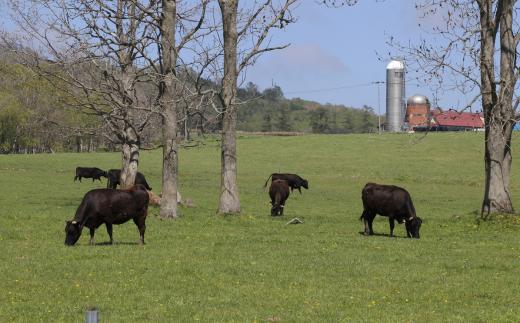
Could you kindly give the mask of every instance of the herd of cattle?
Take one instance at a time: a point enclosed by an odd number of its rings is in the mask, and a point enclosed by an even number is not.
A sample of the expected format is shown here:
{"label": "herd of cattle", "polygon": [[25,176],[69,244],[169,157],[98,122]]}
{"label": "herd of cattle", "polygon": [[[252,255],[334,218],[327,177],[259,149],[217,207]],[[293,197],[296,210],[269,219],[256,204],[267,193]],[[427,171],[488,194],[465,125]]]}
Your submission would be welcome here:
{"label": "herd of cattle", "polygon": [[[93,167],[77,167],[74,181],[84,178],[90,178],[101,181],[101,177],[107,178],[107,189],[95,189],[86,193],[77,209],[73,220],[66,221],[65,234],[66,232],[65,245],[74,245],[78,240],[84,227],[90,228],[90,243],[94,244],[94,234],[96,229],[103,224],[105,224],[112,245],[113,241],[112,228],[113,224],[122,224],[132,219],[138,228],[140,235],[140,243],[144,244],[145,223],[150,197],[149,193],[152,189],[148,184],[143,174],[137,173],[134,186],[127,190],[116,189],[120,182],[121,171],[117,168],[106,171]],[[373,235],[372,223],[377,214],[388,217],[390,228],[390,236],[392,236],[396,220],[400,224],[404,223],[408,238],[420,238],[419,231],[423,220],[417,216],[409,193],[403,188],[391,185],[383,185],[372,183],[367,183],[362,191],[363,212],[360,218],[364,223],[364,235]],[[269,193],[271,201],[271,216],[279,216],[283,215],[285,203],[292,191],[296,189],[301,193],[301,187],[309,189],[308,181],[295,174],[283,173],[272,173],[264,184],[264,189],[271,178]]]}

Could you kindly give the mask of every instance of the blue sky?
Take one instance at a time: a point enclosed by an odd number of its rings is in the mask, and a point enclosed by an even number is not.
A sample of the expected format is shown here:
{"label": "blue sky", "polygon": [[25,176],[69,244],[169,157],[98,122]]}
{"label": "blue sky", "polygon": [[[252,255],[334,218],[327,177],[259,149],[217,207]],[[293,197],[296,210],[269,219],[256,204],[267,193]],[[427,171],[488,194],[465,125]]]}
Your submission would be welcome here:
{"label": "blue sky", "polygon": [[[415,9],[415,0],[359,0],[358,4],[352,7],[331,8],[318,4],[318,0],[301,0],[294,13],[299,20],[283,30],[274,32],[272,39],[273,44],[291,43],[291,46],[283,50],[267,53],[260,57],[255,65],[246,70],[245,82],[251,81],[259,85],[261,91],[275,83],[281,87],[288,99],[298,97],[323,103],[341,104],[360,108],[364,105],[372,106],[377,114],[378,108],[378,96],[377,85],[369,85],[375,81],[384,81],[386,69],[390,56],[399,56],[398,52],[389,47],[386,43],[391,36],[405,43],[417,41],[420,37],[432,38],[424,30],[441,21],[439,17],[430,17],[425,21]],[[467,97],[459,93],[446,93],[438,97],[438,105],[444,108],[462,109],[473,97]],[[410,80],[406,86],[406,97],[419,93],[432,99],[432,92],[427,86]],[[5,10],[0,10],[0,26],[8,30],[12,29]],[[380,112],[385,115],[385,84],[380,84]],[[414,74],[409,70],[406,80],[414,79]],[[0,9],[6,8],[5,0],[0,0]],[[419,21],[424,29],[417,28]]]}
{"label": "blue sky", "polygon": [[[386,77],[386,67],[389,55],[399,55],[385,43],[391,36],[403,42],[413,41],[426,34],[417,27],[418,21],[426,28],[436,23],[436,17],[431,17],[426,21],[420,19],[412,0],[361,0],[355,7],[331,8],[325,7],[312,0],[304,0],[294,12],[298,19],[296,23],[273,35],[273,43],[291,43],[290,47],[281,51],[268,53],[259,59],[255,65],[247,71],[246,80],[254,82],[264,89],[274,83],[280,86],[288,98],[299,97],[323,103],[343,104],[348,106],[361,107],[365,104],[373,107],[377,113],[378,108],[377,85],[363,85],[376,81],[384,81]],[[471,99],[457,94],[447,94],[440,97],[438,103],[445,108],[460,108]],[[406,85],[406,97],[419,93],[431,97],[431,90],[426,86],[411,82]],[[385,84],[381,88],[381,114],[385,114]],[[378,58],[378,54],[384,58],[381,62]],[[414,77],[410,72],[406,79]]]}

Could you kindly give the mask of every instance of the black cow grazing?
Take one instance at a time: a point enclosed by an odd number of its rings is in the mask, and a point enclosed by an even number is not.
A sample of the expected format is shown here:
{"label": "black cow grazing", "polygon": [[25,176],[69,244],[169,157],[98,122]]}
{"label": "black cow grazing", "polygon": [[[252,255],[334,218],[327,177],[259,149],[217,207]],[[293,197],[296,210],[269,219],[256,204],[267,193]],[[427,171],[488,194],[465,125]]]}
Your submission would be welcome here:
{"label": "black cow grazing", "polygon": [[[116,189],[117,185],[120,185],[120,180],[121,170],[119,169],[110,169],[107,173],[107,177],[108,179],[107,184],[107,188],[109,188]],[[147,182],[143,174],[139,172],[137,172],[134,184],[137,185],[137,184],[141,184],[145,186],[147,190],[151,191],[152,189]]]}
{"label": "black cow grazing", "polygon": [[74,245],[78,240],[84,227],[90,228],[90,244],[94,244],[94,234],[96,229],[104,223],[110,238],[110,244],[113,244],[112,227],[113,224],[122,224],[132,219],[137,226],[140,234],[140,243],[144,245],[145,222],[149,200],[148,192],[144,186],[138,184],[127,190],[99,189],[95,189],[86,193],[76,212],[74,219],[66,222],[65,233],[66,231],[65,245]]}
{"label": "black cow grazing", "polygon": [[409,193],[403,188],[391,185],[381,185],[373,183],[367,183],[362,191],[362,200],[364,209],[360,219],[364,219],[364,235],[373,235],[372,222],[377,214],[388,217],[390,226],[390,236],[393,236],[394,224],[395,219],[399,223],[405,223],[408,238],[420,238],[419,230],[423,221],[417,216]]}
{"label": "black cow grazing", "polygon": [[284,180],[274,180],[271,184],[269,191],[269,196],[270,194],[272,208],[271,209],[271,216],[279,216],[283,215],[284,206],[286,201],[289,196],[290,192],[289,191],[289,187],[288,183]]}
{"label": "black cow grazing", "polygon": [[74,180],[75,182],[78,178],[79,179],[80,183],[82,178],[92,178],[92,182],[96,179],[100,181],[101,181],[100,177],[107,177],[107,172],[95,167],[76,167],[75,175]]}
{"label": "black cow grazing", "polygon": [[285,173],[274,173],[269,176],[264,185],[264,189],[266,187],[270,177],[274,183],[275,180],[286,180],[291,190],[292,193],[293,189],[298,189],[301,195],[301,186],[308,190],[308,181],[295,174]]}

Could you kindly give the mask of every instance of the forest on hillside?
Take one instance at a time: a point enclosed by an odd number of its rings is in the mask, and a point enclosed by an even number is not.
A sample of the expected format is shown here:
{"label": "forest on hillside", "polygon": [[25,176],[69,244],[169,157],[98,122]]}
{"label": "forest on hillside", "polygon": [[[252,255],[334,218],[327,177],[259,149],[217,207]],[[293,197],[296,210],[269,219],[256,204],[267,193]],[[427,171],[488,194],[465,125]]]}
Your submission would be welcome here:
{"label": "forest on hillside", "polygon": [[[117,150],[117,140],[111,138],[105,124],[95,115],[87,114],[75,106],[64,84],[54,84],[18,62],[17,56],[4,47],[0,51],[0,72],[3,77],[0,80],[0,153],[33,153],[63,151],[76,151]],[[361,133],[377,131],[377,116],[371,107],[354,108],[341,105],[322,104],[297,98],[293,99],[286,99],[281,88],[276,86],[260,91],[257,85],[251,82],[238,89],[238,100],[239,104],[237,130],[247,132],[292,132],[329,134],[348,133]],[[188,141],[200,135],[215,133],[220,130],[219,114],[212,108],[208,106],[193,113],[187,111],[178,117],[180,134],[184,141]],[[162,134],[161,129],[161,121],[159,117],[149,122],[142,138],[143,145],[152,148],[159,145]],[[208,86],[212,87],[213,82],[207,81]]]}

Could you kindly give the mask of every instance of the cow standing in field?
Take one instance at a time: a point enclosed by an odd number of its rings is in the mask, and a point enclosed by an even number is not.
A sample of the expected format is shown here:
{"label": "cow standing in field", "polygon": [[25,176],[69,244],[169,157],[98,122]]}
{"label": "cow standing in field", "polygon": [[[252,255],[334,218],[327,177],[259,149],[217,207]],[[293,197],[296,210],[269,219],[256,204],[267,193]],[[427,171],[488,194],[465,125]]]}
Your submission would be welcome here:
{"label": "cow standing in field", "polygon": [[90,228],[90,244],[94,244],[94,234],[96,229],[104,223],[110,238],[110,244],[113,244],[112,227],[113,224],[122,224],[132,219],[138,228],[140,235],[140,243],[144,245],[145,222],[149,200],[148,192],[144,186],[139,184],[127,190],[101,189],[95,189],[86,193],[72,221],[66,221],[65,233],[66,231],[65,245],[74,245],[78,240],[84,227]]}
{"label": "cow standing in field", "polygon": [[92,178],[92,182],[96,179],[100,181],[100,177],[104,177],[107,178],[107,172],[95,167],[76,167],[74,181],[75,181],[79,179],[80,183],[82,178]]}
{"label": "cow standing in field", "polygon": [[[117,189],[117,185],[120,185],[120,183],[121,169],[110,169],[107,173],[107,177],[108,179],[107,184],[107,188]],[[151,191],[152,189],[147,182],[143,174],[139,172],[137,172],[134,183],[135,185],[140,184],[145,186],[147,190]]]}
{"label": "cow standing in field", "polygon": [[289,190],[289,186],[287,182],[283,180],[274,180],[271,184],[269,191],[269,196],[270,194],[272,208],[271,209],[271,216],[282,216],[284,211],[285,203],[290,194]]}
{"label": "cow standing in field", "polygon": [[409,193],[403,188],[391,185],[383,185],[372,183],[367,183],[362,191],[363,212],[360,218],[364,220],[364,235],[373,235],[372,224],[376,214],[388,217],[390,226],[390,236],[393,236],[394,225],[394,221],[401,223],[405,223],[408,238],[420,238],[419,230],[423,221],[417,216]]}
{"label": "cow standing in field", "polygon": [[266,187],[269,180],[269,178],[271,178],[273,183],[276,180],[285,180],[290,188],[292,193],[293,189],[298,189],[301,195],[301,186],[308,190],[308,181],[295,174],[285,173],[272,173],[267,179],[264,185],[264,189]]}

